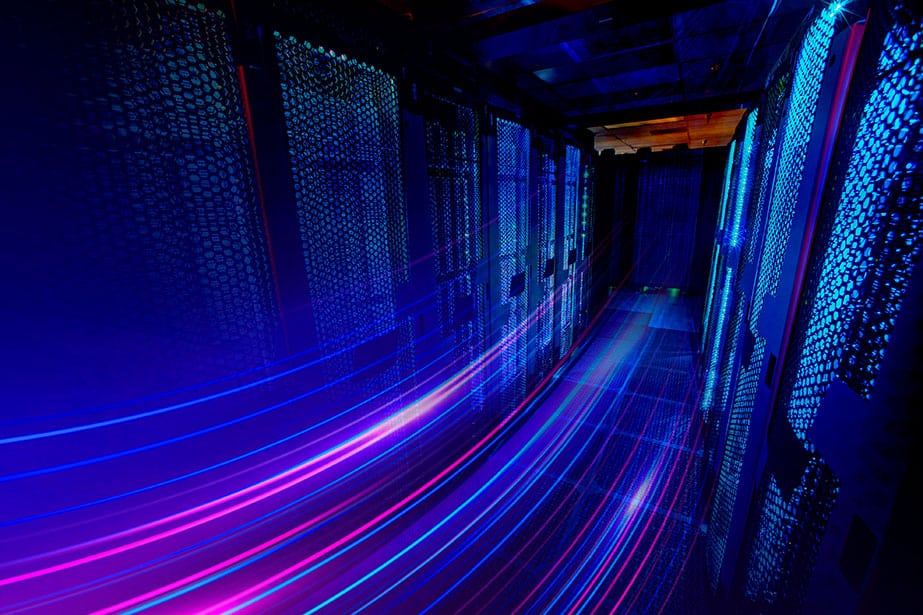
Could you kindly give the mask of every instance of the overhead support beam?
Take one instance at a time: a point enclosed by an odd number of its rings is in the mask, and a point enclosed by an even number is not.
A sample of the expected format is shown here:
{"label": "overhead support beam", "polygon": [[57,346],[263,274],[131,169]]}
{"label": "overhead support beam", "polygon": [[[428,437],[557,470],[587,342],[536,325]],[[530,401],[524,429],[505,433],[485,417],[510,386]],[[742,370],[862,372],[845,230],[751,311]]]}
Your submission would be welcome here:
{"label": "overhead support beam", "polygon": [[535,72],[536,76],[546,83],[555,84],[560,84],[596,78],[609,77],[617,77],[621,74],[670,65],[675,65],[677,61],[673,46],[670,42],[656,42],[645,48],[623,50],[580,63],[575,63],[542,70]]}
{"label": "overhead support beam", "polygon": [[535,49],[583,38],[603,28],[621,27],[697,9],[717,3],[721,0],[669,0],[665,2],[644,2],[631,4],[616,2],[610,3],[481,40],[473,47],[479,59],[485,62],[497,60],[521,53],[525,49]]}

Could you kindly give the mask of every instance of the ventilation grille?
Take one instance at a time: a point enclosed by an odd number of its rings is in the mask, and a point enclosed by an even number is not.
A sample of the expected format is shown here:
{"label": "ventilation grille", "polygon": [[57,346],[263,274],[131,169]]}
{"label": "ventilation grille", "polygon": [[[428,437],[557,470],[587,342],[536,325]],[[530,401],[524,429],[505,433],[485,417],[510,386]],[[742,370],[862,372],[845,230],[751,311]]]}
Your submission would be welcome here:
{"label": "ventilation grille", "polygon": [[[831,276],[839,276],[842,297],[847,295],[846,282],[864,277],[860,290],[861,298],[853,309],[840,372],[843,379],[857,392],[867,397],[870,393],[910,279],[912,268],[923,241],[923,183],[919,169],[922,147],[920,130],[921,108],[923,29],[919,17],[914,22],[894,28],[885,41],[878,67],[881,80],[864,109],[861,127],[840,200],[841,220],[840,236],[856,259],[853,263],[831,263]],[[858,220],[850,219],[848,212],[856,212]]]}
{"label": "ventilation grille", "polygon": [[549,151],[541,151],[539,159],[539,173],[537,184],[537,220],[536,237],[538,248],[537,277],[541,292],[537,318],[537,341],[536,364],[539,375],[544,376],[549,372],[554,362],[553,346],[555,299],[555,275],[544,276],[546,264],[555,258],[556,196],[557,192],[556,173],[557,169],[554,156]]}
{"label": "ventilation grille", "polygon": [[[498,118],[497,127],[498,212],[500,288],[501,300],[508,310],[508,315],[502,327],[503,340],[502,375],[503,406],[509,410],[525,398],[527,377],[527,337],[525,329],[528,317],[529,282],[527,256],[529,225],[529,197],[530,133],[524,126]],[[513,285],[513,279],[518,275],[525,282],[521,293],[509,297],[509,290]]]}
{"label": "ventilation grille", "polygon": [[277,35],[276,44],[281,76],[283,107],[289,143],[307,283],[314,313],[317,338],[331,356],[325,363],[328,378],[335,379],[355,372],[367,362],[351,350],[359,344],[378,338],[392,340],[381,348],[391,367],[384,366],[352,389],[361,392],[379,392],[397,379],[399,371],[412,371],[410,324],[397,321],[396,284],[407,281],[406,215],[402,190],[398,97],[394,78],[368,65],[298,40]]}
{"label": "ventilation grille", "polygon": [[[454,346],[457,369],[476,361],[484,350],[485,330],[483,315],[486,311],[484,285],[474,280],[475,273],[483,256],[480,167],[480,129],[479,120],[474,110],[434,96],[427,101],[425,119],[426,154],[429,185],[429,209],[432,228],[437,286],[436,293],[442,336]],[[483,404],[483,391],[477,386],[481,382],[472,382],[476,390],[469,399],[477,408]],[[477,381],[482,380],[482,369],[474,374]]]}
{"label": "ventilation grille", "polygon": [[796,63],[788,106],[781,128],[780,153],[772,190],[772,199],[769,206],[765,243],[763,247],[753,304],[752,322],[758,322],[765,298],[777,291],[782,269],[782,262],[791,232],[799,190],[803,177],[805,159],[825,69],[836,17],[834,12],[825,10],[812,25],[805,37]]}
{"label": "ventilation grille", "polygon": [[573,343],[574,327],[577,307],[575,274],[576,270],[576,263],[570,263],[569,255],[577,249],[579,190],[580,168],[580,152],[575,146],[567,146],[565,150],[565,173],[563,223],[563,249],[559,251],[563,261],[558,265],[563,273],[562,277],[566,276],[560,292],[560,355],[564,356]]}
{"label": "ventilation grille", "polygon": [[880,79],[866,96],[866,103],[858,115],[857,131],[851,153],[843,152],[848,161],[838,195],[828,208],[836,212],[819,235],[824,236],[822,256],[815,263],[809,283],[809,308],[803,316],[804,323],[799,327],[781,401],[796,435],[805,439],[824,395],[838,371],[856,392],[868,397],[920,245],[923,227],[919,178],[916,173],[920,132],[911,128],[920,124],[920,49],[923,38],[918,30],[913,36],[906,26],[894,29],[887,37],[876,69]]}
{"label": "ventilation grille", "polygon": [[588,326],[590,315],[589,310],[591,287],[591,250],[593,231],[593,224],[592,213],[595,209],[595,168],[590,162],[584,162],[581,168],[581,185],[579,229],[577,240],[577,255],[578,260],[577,271],[577,295],[579,303],[577,321],[577,330],[582,331]]}
{"label": "ventilation grille", "polygon": [[177,366],[182,353],[198,354],[195,365],[212,374],[258,365],[276,356],[279,321],[265,232],[255,190],[247,128],[224,19],[221,15],[179,2],[148,1],[91,4],[95,42],[80,50],[81,64],[73,78],[74,93],[60,101],[69,125],[63,130],[74,135],[75,155],[60,166],[74,171],[49,189],[66,196],[65,212],[82,212],[68,232],[77,238],[83,255],[59,264],[60,294],[70,294],[69,285],[89,304],[106,305],[106,310],[86,314],[86,320],[105,318],[104,326],[124,326],[171,341]]}

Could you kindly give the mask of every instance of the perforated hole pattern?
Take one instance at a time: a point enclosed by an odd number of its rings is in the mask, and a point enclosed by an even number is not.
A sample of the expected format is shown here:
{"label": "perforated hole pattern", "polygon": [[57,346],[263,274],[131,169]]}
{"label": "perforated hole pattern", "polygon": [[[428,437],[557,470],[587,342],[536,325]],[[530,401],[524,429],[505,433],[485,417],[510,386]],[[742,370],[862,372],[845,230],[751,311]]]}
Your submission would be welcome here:
{"label": "perforated hole pattern", "polygon": [[[396,284],[407,281],[407,250],[406,217],[401,174],[399,109],[395,79],[378,69],[323,48],[276,34],[276,47],[281,76],[282,95],[307,280],[319,341],[332,350],[346,349],[360,342],[398,329],[399,345],[405,354],[411,346],[410,330],[396,319]],[[329,376],[342,376],[355,370],[349,353],[341,353],[324,363]],[[397,364],[412,365],[412,358],[403,355]]]}
{"label": "perforated hole pattern", "polygon": [[510,312],[502,329],[504,339],[503,374],[504,407],[510,407],[525,398],[526,389],[527,336],[519,329],[526,322],[528,314],[529,279],[526,275],[526,289],[514,297],[508,297],[512,277],[518,274],[527,272],[526,254],[528,243],[529,219],[529,194],[530,136],[528,129],[514,122],[497,119],[498,223],[500,241],[498,257],[500,272],[500,295]]}

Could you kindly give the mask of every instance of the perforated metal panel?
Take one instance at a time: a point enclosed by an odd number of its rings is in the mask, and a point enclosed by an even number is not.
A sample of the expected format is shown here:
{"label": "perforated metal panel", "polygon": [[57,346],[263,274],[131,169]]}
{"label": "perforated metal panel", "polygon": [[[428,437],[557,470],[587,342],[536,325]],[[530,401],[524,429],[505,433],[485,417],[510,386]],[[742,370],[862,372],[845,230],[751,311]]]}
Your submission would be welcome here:
{"label": "perforated metal panel", "polygon": [[763,109],[762,127],[760,133],[759,155],[758,178],[755,182],[757,190],[752,199],[749,220],[751,232],[744,237],[743,258],[746,263],[753,263],[757,255],[757,250],[762,244],[761,231],[771,194],[772,181],[774,177],[774,164],[776,152],[776,145],[786,100],[789,92],[788,87],[791,83],[791,71],[782,71],[773,80],[767,89]]}
{"label": "perforated metal panel", "polygon": [[772,608],[780,612],[796,612],[803,599],[816,561],[820,540],[828,522],[839,487],[831,468],[816,455],[812,455],[798,485],[791,494],[784,494],[773,476],[767,473],[764,477],[759,504],[759,516],[749,554],[744,592],[746,596],[760,608]]}
{"label": "perforated metal panel", "polygon": [[735,183],[734,203],[731,216],[730,226],[728,230],[727,244],[730,249],[738,249],[742,242],[742,233],[746,218],[754,173],[754,166],[756,145],[755,141],[756,125],[759,114],[759,109],[755,108],[748,113],[740,149],[740,164]]}
{"label": "perforated metal panel", "polygon": [[402,189],[398,97],[394,78],[373,67],[311,44],[276,34],[276,46],[281,76],[282,94],[307,280],[318,339],[332,356],[324,365],[330,378],[357,372],[368,360],[358,345],[372,342],[374,354],[390,358],[392,365],[368,375],[363,386],[353,379],[351,389],[379,392],[413,366],[410,322],[397,320],[396,285],[407,281],[406,213]]}
{"label": "perforated metal panel", "polygon": [[[429,208],[432,228],[437,286],[436,295],[443,339],[449,340],[454,347],[453,356],[459,368],[476,360],[484,350],[486,301],[484,285],[475,280],[476,269],[483,256],[480,167],[480,128],[478,116],[473,110],[444,99],[432,97],[426,100],[425,123],[426,153],[429,187]],[[469,400],[476,405],[483,404],[483,393],[478,387],[484,374],[478,371],[472,384],[475,390]]]}
{"label": "perforated metal panel", "polygon": [[543,375],[549,372],[554,362],[553,350],[555,298],[555,275],[546,275],[548,263],[554,263],[555,253],[556,197],[558,187],[556,181],[557,164],[554,156],[545,147],[539,154],[536,203],[538,216],[535,227],[535,238],[538,258],[537,269],[541,303],[539,307],[536,322],[537,331],[535,357],[537,372]]}
{"label": "perforated metal panel", "polygon": [[857,392],[867,397],[870,393],[906,290],[914,262],[923,242],[923,183],[919,169],[923,147],[920,134],[921,110],[923,26],[918,14],[915,20],[896,26],[886,38],[878,67],[881,78],[864,109],[861,127],[840,200],[836,240],[847,246],[854,262],[830,263],[831,276],[840,276],[840,296],[845,298],[859,278],[861,298],[853,309],[840,369],[841,378]]}
{"label": "perforated metal panel", "polygon": [[732,299],[732,284],[734,277],[734,270],[730,267],[725,266],[719,281],[715,288],[718,297],[715,302],[714,323],[712,341],[709,348],[708,361],[705,383],[701,404],[707,415],[714,405],[722,343],[726,335],[726,326]]}
{"label": "perforated metal panel", "polygon": [[726,405],[731,374],[729,368],[737,362],[734,353],[723,352],[725,345],[731,340],[728,329],[730,309],[737,301],[735,280],[737,276],[738,252],[744,234],[742,229],[746,223],[756,160],[756,147],[755,138],[758,109],[754,109],[749,112],[739,147],[736,140],[731,150],[732,159],[728,161],[727,183],[724,196],[727,202],[722,205],[727,208],[727,219],[717,238],[714,254],[716,259],[726,263],[725,276],[718,275],[717,269],[713,272],[709,290],[714,294],[707,304],[705,322],[708,356],[706,379],[701,405],[707,422],[716,401],[716,389],[720,380],[723,389],[718,396],[717,411],[722,413]]}
{"label": "perforated metal panel", "polygon": [[[510,121],[497,119],[497,172],[499,247],[497,258],[499,264],[501,301],[508,313],[503,325],[502,386],[504,408],[511,408],[525,398],[527,373],[527,344],[526,325],[528,317],[528,301],[530,281],[528,274],[527,251],[529,239],[529,200],[530,134],[527,128]],[[514,284],[514,278],[522,284]]]}
{"label": "perforated metal panel", "polygon": [[595,186],[596,168],[590,161],[584,161],[581,167],[580,201],[579,230],[577,241],[578,249],[577,297],[580,303],[578,307],[577,326],[578,331],[582,331],[588,326],[590,318],[590,297],[592,284],[591,275],[593,224],[593,215],[596,197]]}
{"label": "perforated metal panel", "polygon": [[858,120],[857,134],[836,202],[834,217],[820,235],[824,241],[822,258],[817,259],[807,292],[810,308],[803,311],[803,321],[797,332],[780,401],[797,436],[806,438],[824,394],[837,373],[860,394],[869,394],[895,318],[923,235],[920,181],[915,171],[918,159],[919,130],[912,128],[920,123],[920,52],[923,34],[901,25],[888,34],[876,68],[881,79],[871,88]]}
{"label": "perforated metal panel", "polygon": [[73,135],[74,156],[52,173],[70,173],[48,189],[59,192],[68,203],[64,215],[82,212],[68,232],[83,255],[60,262],[58,293],[67,295],[67,287],[106,308],[86,313],[86,319],[105,318],[112,324],[173,340],[177,352],[201,352],[196,364],[211,372],[257,365],[277,355],[275,337],[279,324],[266,236],[256,195],[247,129],[224,16],[184,2],[148,1],[89,4],[95,38],[79,52],[81,64],[72,75],[75,89],[58,103],[69,116],[61,133]]}
{"label": "perforated metal panel", "polygon": [[[853,84],[855,95],[841,133],[840,145],[829,185],[791,349],[784,369],[778,406],[807,450],[814,450],[807,437],[825,393],[838,373],[859,393],[868,395],[887,340],[886,332],[897,313],[920,242],[923,217],[916,167],[920,154],[918,126],[920,117],[920,23],[896,25],[886,36],[875,69],[867,71],[867,83]],[[800,485],[792,495],[782,494],[773,476],[766,475],[760,494],[759,523],[752,529],[745,589],[748,597],[760,606],[795,608],[801,601],[838,489],[838,480],[818,455],[813,453]],[[854,332],[863,327],[880,345],[869,349],[862,376],[854,380],[847,357],[855,357]],[[885,285],[870,280],[875,271],[889,271]]]}
{"label": "perforated metal panel", "polygon": [[[721,239],[726,221],[727,202],[731,192],[732,179],[735,174],[737,140],[732,140],[726,162],[724,182],[721,198],[715,238],[712,253],[711,268],[706,293],[706,300],[702,328],[703,332],[702,341],[703,352],[711,352],[713,347],[713,341],[717,332],[714,311],[715,302],[719,300],[721,279],[720,266],[723,259]],[[707,422],[710,410],[709,405],[701,402],[707,401],[704,396],[700,402]]]}
{"label": "perforated metal panel", "polygon": [[[766,297],[776,293],[781,278],[783,259],[790,238],[799,190],[803,178],[806,153],[813,125],[837,15],[831,7],[823,10],[805,33],[794,67],[791,89],[775,145],[778,151],[770,192],[760,195],[768,197],[765,233],[759,260],[758,272],[751,307],[749,325],[755,340],[753,352],[739,379],[731,420],[741,425],[749,423],[767,342],[757,331]],[[747,563],[748,594],[764,592],[772,593],[774,581],[754,567],[762,556],[758,554]],[[769,525],[779,526],[785,524],[778,515],[784,509],[785,503],[764,498],[758,509]],[[729,475],[728,486],[736,490],[745,443],[739,449],[739,459],[727,459],[728,467],[734,474]],[[767,544],[769,549],[784,550],[784,544]],[[778,570],[777,575],[790,575],[791,566],[788,571]],[[738,447],[728,441],[729,451]]]}
{"label": "perforated metal panel", "polygon": [[758,173],[756,126],[759,110],[754,108],[748,115],[739,146],[733,149],[737,154],[727,193],[727,220],[716,251],[727,260],[726,275],[714,289],[721,294],[712,325],[714,331],[709,348],[709,361],[702,407],[716,437],[724,433],[725,443],[714,442],[707,452],[711,458],[723,447],[723,455],[719,461],[718,481],[712,506],[706,552],[709,582],[714,590],[717,586],[727,544],[727,537],[733,514],[741,465],[749,434],[749,414],[728,407],[739,370],[740,350],[746,319],[747,298],[741,287],[741,245],[746,237],[755,232],[755,224],[750,221],[753,179]]}
{"label": "perforated metal panel", "polygon": [[[565,173],[563,219],[563,248],[560,253],[564,260],[558,265],[566,277],[560,291],[560,356],[564,356],[573,343],[574,329],[578,304],[576,292],[577,252],[577,239],[580,232],[578,226],[580,163],[580,152],[576,147],[568,145],[565,150]],[[574,263],[570,262],[573,253]]]}
{"label": "perforated metal panel", "polygon": [[[748,182],[759,172],[759,190],[748,203],[747,197],[735,204],[734,210],[742,215],[749,207],[751,215],[749,236],[741,237],[735,233],[733,220],[729,225],[728,239],[741,246],[745,263],[758,256],[757,278],[743,335],[752,336],[753,344],[749,356],[742,356],[735,389],[727,399],[730,404],[727,432],[711,514],[712,528],[707,544],[710,583],[714,589],[725,557],[726,543],[740,483],[740,475],[750,433],[750,424],[767,343],[758,330],[765,298],[777,291],[782,271],[782,261],[791,234],[796,202],[804,170],[804,162],[814,120],[836,18],[832,9],[825,9],[814,21],[805,33],[789,79],[786,71],[781,70],[767,93],[766,112],[762,133],[764,141],[759,166],[748,173]],[[758,159],[752,146],[748,148],[752,167],[756,167]],[[746,302],[737,303],[739,313],[747,308]],[[744,186],[742,196],[746,197],[749,188]],[[736,361],[736,357],[728,355],[725,360]],[[739,286],[742,279],[738,276],[735,285]],[[791,88],[786,94],[786,86],[790,81]],[[760,231],[765,214],[765,228]],[[746,288],[739,291],[745,296]]]}
{"label": "perforated metal panel", "polygon": [[788,104],[780,130],[779,157],[769,204],[766,232],[753,301],[753,322],[757,322],[766,297],[777,292],[780,279],[784,254],[791,232],[799,190],[803,177],[805,160],[824,74],[837,15],[831,8],[822,11],[806,33],[796,62]]}
{"label": "perforated metal panel", "polygon": [[[710,515],[710,530],[707,543],[707,561],[709,568],[709,578],[712,588],[716,588],[726,552],[728,534],[740,483],[740,476],[750,431],[750,424],[762,363],[758,361],[741,368],[737,378],[737,384],[732,406],[729,410],[727,432],[718,477],[718,481]],[[765,340],[758,340],[754,352],[759,351],[760,357],[765,350]]]}

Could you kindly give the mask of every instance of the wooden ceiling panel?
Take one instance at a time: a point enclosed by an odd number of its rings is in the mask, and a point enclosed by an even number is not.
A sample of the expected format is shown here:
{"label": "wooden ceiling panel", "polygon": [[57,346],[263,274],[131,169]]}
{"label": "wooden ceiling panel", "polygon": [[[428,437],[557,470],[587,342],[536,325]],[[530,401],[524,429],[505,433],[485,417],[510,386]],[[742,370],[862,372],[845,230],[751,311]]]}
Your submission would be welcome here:
{"label": "wooden ceiling panel", "polygon": [[595,146],[597,150],[614,149],[617,154],[634,153],[643,148],[649,148],[653,151],[672,149],[678,145],[693,149],[726,146],[730,142],[745,111],[744,109],[732,109],[712,113],[670,117],[660,119],[598,127],[590,129],[595,133]]}

